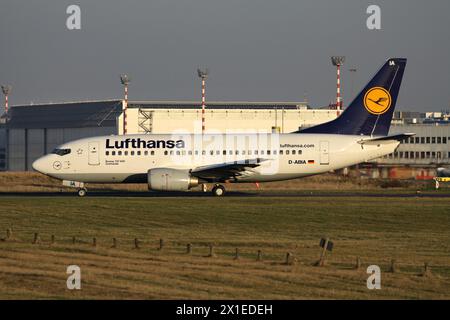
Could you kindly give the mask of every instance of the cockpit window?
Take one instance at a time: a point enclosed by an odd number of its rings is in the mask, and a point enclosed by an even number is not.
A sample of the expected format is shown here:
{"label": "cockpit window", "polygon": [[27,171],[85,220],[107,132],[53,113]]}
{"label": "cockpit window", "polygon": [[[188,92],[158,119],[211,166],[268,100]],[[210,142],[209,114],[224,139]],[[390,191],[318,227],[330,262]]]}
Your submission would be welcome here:
{"label": "cockpit window", "polygon": [[51,152],[54,154],[56,154],[60,156],[63,156],[71,153],[71,149],[55,149]]}

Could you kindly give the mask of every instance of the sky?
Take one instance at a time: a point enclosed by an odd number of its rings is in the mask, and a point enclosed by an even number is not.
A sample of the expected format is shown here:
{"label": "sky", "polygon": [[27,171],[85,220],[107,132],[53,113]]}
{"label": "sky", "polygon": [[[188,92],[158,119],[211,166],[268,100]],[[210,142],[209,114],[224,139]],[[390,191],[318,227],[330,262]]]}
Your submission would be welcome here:
{"label": "sky", "polygon": [[[197,67],[208,67],[210,72],[207,82],[207,100],[222,101],[303,101],[306,97],[312,107],[325,106],[336,99],[336,72],[330,61],[331,55],[342,55],[347,57],[341,75],[344,107],[389,57],[407,57],[408,61],[397,105],[399,110],[434,111],[450,109],[450,0],[408,0],[384,1],[344,0],[340,1],[308,0],[140,0],[119,1],[115,0],[1,0],[0,21],[0,83],[13,85],[9,104],[21,104],[122,98],[123,92],[118,75],[126,72],[131,78],[129,100],[201,100],[200,82],[196,73]],[[369,15],[365,12],[369,5],[378,5],[381,10],[381,30],[369,30],[365,24]],[[70,30],[65,26],[69,15],[65,12],[69,5],[78,5],[81,10],[81,30]],[[357,68],[356,73],[349,72],[349,68]]]}

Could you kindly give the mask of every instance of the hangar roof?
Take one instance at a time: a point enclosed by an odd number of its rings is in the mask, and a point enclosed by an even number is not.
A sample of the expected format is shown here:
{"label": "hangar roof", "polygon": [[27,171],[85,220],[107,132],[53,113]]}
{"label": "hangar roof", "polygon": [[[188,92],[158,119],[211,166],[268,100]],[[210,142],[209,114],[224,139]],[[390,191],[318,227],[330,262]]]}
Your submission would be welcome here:
{"label": "hangar roof", "polygon": [[121,113],[122,105],[122,100],[111,100],[109,101],[77,102],[64,103],[18,106],[14,106],[9,109],[9,120],[7,126],[11,128],[53,128],[88,127],[112,127],[116,126],[116,117]]}
{"label": "hangar roof", "polygon": [[[9,120],[7,126],[11,128],[61,128],[90,127],[112,127],[116,126],[116,119],[122,112],[122,99],[112,100],[73,102],[55,103],[11,106],[9,110]],[[260,110],[277,108],[280,109],[306,109],[308,105],[304,102],[257,102],[233,101],[225,102],[209,101],[207,104],[207,109],[256,109]],[[200,109],[200,102],[196,101],[129,101],[128,108],[170,109]]]}
{"label": "hangar roof", "polygon": [[[236,101],[206,101],[206,109],[271,109],[276,108],[283,109],[303,109],[307,108],[307,102],[258,102]],[[129,108],[143,108],[166,109],[199,109],[201,106],[201,102],[197,101],[129,101]]]}

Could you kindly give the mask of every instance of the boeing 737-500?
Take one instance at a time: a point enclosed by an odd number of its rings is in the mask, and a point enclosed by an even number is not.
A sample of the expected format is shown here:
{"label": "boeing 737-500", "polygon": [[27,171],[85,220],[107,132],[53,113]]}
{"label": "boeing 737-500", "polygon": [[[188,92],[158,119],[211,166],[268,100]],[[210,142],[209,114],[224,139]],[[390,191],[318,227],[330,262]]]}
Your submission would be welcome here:
{"label": "boeing 737-500", "polygon": [[406,63],[405,58],[390,58],[380,69],[340,116],[331,121],[291,133],[193,134],[176,133],[164,134],[140,134],[101,136],[86,138],[62,144],[51,153],[36,160],[33,164],[34,169],[46,175],[62,180],[64,185],[76,187],[80,196],[84,196],[87,191],[85,183],[147,183],[149,190],[164,191],[187,191],[196,186],[209,183],[213,183],[212,194],[219,197],[225,194],[223,183],[257,182],[276,181],[299,178],[324,173],[351,166],[393,153],[402,141],[414,134],[408,133],[388,136],[388,134]]}

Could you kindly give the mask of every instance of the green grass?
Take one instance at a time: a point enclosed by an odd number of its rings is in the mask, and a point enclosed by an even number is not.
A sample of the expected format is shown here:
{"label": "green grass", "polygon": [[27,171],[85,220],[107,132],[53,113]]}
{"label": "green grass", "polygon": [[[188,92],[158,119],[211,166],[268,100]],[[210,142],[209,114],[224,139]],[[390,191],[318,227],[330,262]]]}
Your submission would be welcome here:
{"label": "green grass", "polygon": [[[371,299],[384,298],[450,298],[450,198],[319,197],[226,197],[222,198],[196,197],[126,197],[122,198],[61,196],[57,197],[0,197],[0,231],[12,228],[15,241],[0,242],[0,298],[234,298],[250,299],[351,298]],[[393,274],[382,272],[382,290],[372,291],[367,289],[365,267],[370,264],[377,264],[386,272],[391,259],[395,259],[400,271]],[[77,264],[82,268],[83,290],[76,292],[65,289],[66,268],[70,264]],[[320,253],[319,238],[329,236],[336,244],[325,268],[312,267]],[[424,262],[429,262],[432,269],[431,277],[419,277]],[[292,266],[283,264],[285,255],[289,250],[297,260]],[[354,261],[358,255],[365,266],[360,270],[353,270]],[[31,245],[34,232],[39,232],[43,243]],[[207,259],[209,243],[214,244],[216,257]],[[141,239],[141,249],[133,249],[133,238]],[[185,252],[187,243],[193,243],[193,253],[189,256]],[[157,250],[160,237],[165,240],[166,246],[162,251]],[[111,249],[112,237],[118,238],[119,248]],[[263,253],[263,261],[254,261],[259,248]],[[240,249],[240,260],[233,260],[235,247]],[[53,233],[58,242],[50,247],[49,240]],[[91,244],[93,236],[97,238],[98,246],[94,249]],[[80,241],[75,246],[71,243],[73,235]]]}

